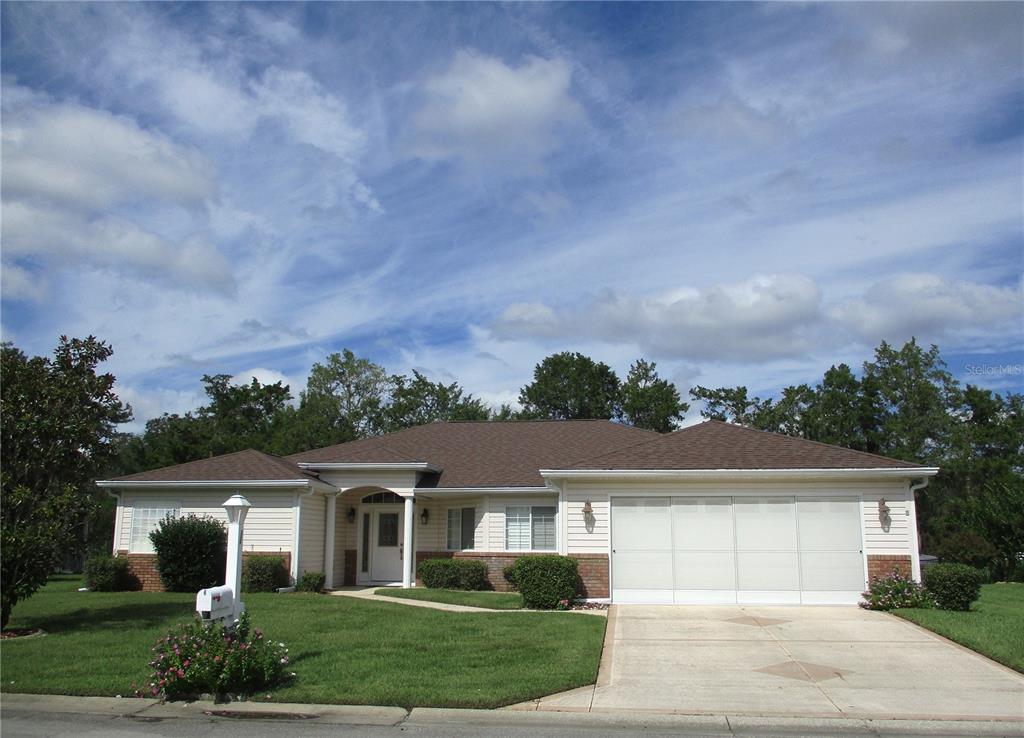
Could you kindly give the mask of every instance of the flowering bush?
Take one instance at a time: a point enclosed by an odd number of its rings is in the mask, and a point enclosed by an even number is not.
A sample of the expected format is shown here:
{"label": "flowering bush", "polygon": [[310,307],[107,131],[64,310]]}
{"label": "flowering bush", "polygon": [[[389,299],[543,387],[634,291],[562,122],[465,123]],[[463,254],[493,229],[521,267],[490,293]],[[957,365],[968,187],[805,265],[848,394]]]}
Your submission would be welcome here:
{"label": "flowering bush", "polygon": [[148,688],[133,687],[137,696],[162,696],[172,699],[210,693],[220,697],[228,695],[248,695],[274,686],[284,681],[289,660],[288,651],[284,644],[268,641],[259,629],[251,628],[248,613],[243,613],[234,629],[218,624],[204,624],[199,620],[179,626],[177,630],[158,640],[152,650],[156,657],[148,664],[154,669]]}
{"label": "flowering bush", "polygon": [[890,575],[872,579],[868,591],[861,594],[864,599],[860,604],[862,608],[874,610],[890,610],[900,608],[925,608],[933,606],[933,601],[923,587],[912,579],[895,570]]}
{"label": "flowering bush", "polygon": [[565,610],[569,610],[572,604],[569,599],[564,598],[559,600],[556,609],[564,611]]}

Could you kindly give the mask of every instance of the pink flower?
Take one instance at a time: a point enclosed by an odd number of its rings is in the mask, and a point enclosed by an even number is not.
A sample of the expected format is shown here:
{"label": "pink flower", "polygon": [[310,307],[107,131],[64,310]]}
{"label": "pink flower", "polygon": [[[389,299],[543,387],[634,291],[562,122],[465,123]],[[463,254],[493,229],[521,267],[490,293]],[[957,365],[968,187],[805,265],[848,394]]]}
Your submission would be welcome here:
{"label": "pink flower", "polygon": [[178,678],[186,676],[184,670],[180,669],[177,672]]}
{"label": "pink flower", "polygon": [[214,661],[218,664],[221,660],[221,656],[218,655],[214,657]]}

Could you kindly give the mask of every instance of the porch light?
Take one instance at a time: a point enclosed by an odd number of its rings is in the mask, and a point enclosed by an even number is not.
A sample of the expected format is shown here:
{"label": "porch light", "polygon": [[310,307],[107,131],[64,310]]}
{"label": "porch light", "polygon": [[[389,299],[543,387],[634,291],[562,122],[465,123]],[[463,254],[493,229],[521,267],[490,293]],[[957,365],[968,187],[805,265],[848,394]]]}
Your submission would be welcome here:
{"label": "porch light", "polygon": [[878,506],[879,516],[883,518],[888,517],[890,513],[890,509],[886,502],[884,497],[879,500]]}
{"label": "porch light", "polygon": [[420,520],[422,525],[427,525],[429,520],[429,512],[427,508],[424,508],[420,514]]}
{"label": "porch light", "polygon": [[356,514],[356,510],[354,507],[350,507],[347,512],[346,515],[347,522],[351,524],[355,522]]}
{"label": "porch light", "polygon": [[590,500],[589,499],[585,501],[583,506],[582,511],[585,516],[593,514],[593,508]]}

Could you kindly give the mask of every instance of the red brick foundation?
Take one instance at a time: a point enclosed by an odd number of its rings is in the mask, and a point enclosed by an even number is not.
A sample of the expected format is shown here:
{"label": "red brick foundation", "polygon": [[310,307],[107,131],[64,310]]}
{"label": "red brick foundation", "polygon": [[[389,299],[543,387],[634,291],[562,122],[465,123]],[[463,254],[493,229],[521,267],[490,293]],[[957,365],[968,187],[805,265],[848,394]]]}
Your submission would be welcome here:
{"label": "red brick foundation", "polygon": [[[156,555],[131,553],[123,550],[117,552],[117,557],[127,557],[128,563],[129,575],[131,579],[132,589],[144,591],[163,592],[164,588],[159,576],[156,566]],[[275,552],[245,551],[243,555],[243,566],[246,559],[250,556],[274,556],[283,558],[285,569],[290,572],[290,552]]]}
{"label": "red brick foundation", "polygon": [[356,549],[346,549],[344,552],[344,560],[343,579],[342,586],[356,586],[357,580],[357,553]]}
{"label": "red brick foundation", "polygon": [[[510,591],[510,587],[504,576],[504,569],[520,557],[541,554],[520,554],[513,552],[439,552],[417,552],[416,557],[417,568],[423,560],[431,558],[449,558],[472,559],[483,561],[487,567],[488,580],[495,591]],[[572,554],[577,559],[580,579],[579,596],[594,599],[609,597],[609,569],[608,556],[604,554]]]}
{"label": "red brick foundation", "polygon": [[910,555],[868,555],[867,560],[869,581],[891,574],[895,570],[907,577],[912,576],[912,563]]}

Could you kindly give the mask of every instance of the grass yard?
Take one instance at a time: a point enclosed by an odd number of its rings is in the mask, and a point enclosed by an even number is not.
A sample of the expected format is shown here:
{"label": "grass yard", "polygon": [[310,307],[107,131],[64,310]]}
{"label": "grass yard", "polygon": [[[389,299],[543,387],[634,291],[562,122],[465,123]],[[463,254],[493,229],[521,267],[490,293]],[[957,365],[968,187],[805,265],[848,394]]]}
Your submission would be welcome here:
{"label": "grass yard", "polygon": [[376,590],[377,595],[406,599],[421,600],[474,607],[507,610],[516,610],[524,608],[521,594],[514,592],[497,592],[418,588],[409,589],[389,588],[381,588]]}
{"label": "grass yard", "polygon": [[983,585],[980,598],[973,606],[971,612],[957,612],[932,609],[913,609],[895,610],[895,614],[922,626],[1020,672],[1024,672],[1024,583],[1000,583]]}
{"label": "grass yard", "polygon": [[[250,594],[244,597],[255,625],[290,647],[291,669],[298,675],[289,685],[273,691],[273,701],[414,706],[497,707],[595,682],[607,620],[594,617],[567,617],[550,613],[456,613],[345,597],[305,594]],[[91,695],[129,695],[131,683],[148,684],[150,648],[169,628],[192,617],[193,594],[76,592],[80,577],[58,576],[34,596],[16,606],[9,627],[42,627],[47,636],[4,641],[0,655],[2,691]]]}

